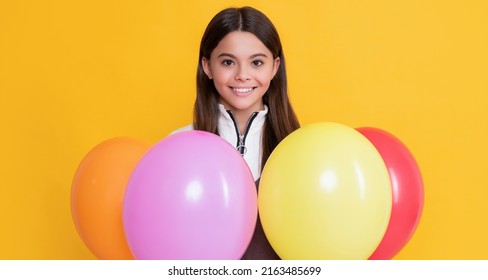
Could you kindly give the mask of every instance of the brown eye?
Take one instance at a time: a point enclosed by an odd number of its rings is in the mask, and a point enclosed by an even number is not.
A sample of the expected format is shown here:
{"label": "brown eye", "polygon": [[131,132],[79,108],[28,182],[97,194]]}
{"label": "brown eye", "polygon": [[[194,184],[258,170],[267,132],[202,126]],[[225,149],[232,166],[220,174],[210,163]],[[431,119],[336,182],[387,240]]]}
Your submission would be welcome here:
{"label": "brown eye", "polygon": [[226,66],[230,66],[233,65],[233,61],[231,60],[223,60],[222,63],[222,65]]}
{"label": "brown eye", "polygon": [[252,65],[257,67],[263,65],[264,63],[263,61],[259,60],[254,60],[252,63]]}

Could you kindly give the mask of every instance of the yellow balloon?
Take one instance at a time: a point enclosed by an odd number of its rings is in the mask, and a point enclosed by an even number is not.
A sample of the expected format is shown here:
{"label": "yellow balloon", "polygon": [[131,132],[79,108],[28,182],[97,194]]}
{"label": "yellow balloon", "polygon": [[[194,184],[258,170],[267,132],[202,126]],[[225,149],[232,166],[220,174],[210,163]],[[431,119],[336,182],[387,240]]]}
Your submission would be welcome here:
{"label": "yellow balloon", "polygon": [[261,177],[258,200],[260,217],[266,236],[277,253],[283,259],[367,259],[373,252],[381,241],[388,225],[392,204],[391,186],[388,171],[382,158],[371,142],[355,129],[336,123],[316,123],[298,129],[283,140],[275,149],[267,161]]}

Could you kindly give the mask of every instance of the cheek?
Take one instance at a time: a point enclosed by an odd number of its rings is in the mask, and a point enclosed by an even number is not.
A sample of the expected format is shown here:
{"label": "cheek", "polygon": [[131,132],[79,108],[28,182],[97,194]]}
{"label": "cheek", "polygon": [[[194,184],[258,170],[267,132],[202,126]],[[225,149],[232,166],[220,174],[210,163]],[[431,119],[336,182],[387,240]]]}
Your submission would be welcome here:
{"label": "cheek", "polygon": [[265,73],[261,73],[257,78],[261,84],[265,85],[269,85],[273,77],[273,73],[271,72],[267,72]]}
{"label": "cheek", "polygon": [[215,83],[218,84],[225,83],[230,79],[234,76],[233,75],[232,72],[227,70],[228,71],[222,70],[218,70],[213,72],[213,78]]}

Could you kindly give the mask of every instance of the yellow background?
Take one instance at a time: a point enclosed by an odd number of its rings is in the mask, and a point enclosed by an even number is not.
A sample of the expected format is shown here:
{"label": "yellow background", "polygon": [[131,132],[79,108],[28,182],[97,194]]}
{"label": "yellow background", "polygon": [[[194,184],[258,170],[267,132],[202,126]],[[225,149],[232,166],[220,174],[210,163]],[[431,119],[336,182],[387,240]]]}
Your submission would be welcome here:
{"label": "yellow background", "polygon": [[488,167],[488,2],[483,0],[449,1],[435,0],[303,1],[126,1],[110,0],[65,1],[57,0],[35,1],[15,1],[1,0],[0,5],[0,259],[94,259],[79,237],[72,221],[70,209],[70,188],[76,167],[89,150],[101,141],[118,136],[129,136],[155,143],[173,130],[191,122],[199,41],[207,23],[216,12],[228,6],[250,5],[260,9],[270,17],[280,32],[286,55],[291,98],[302,124],[324,121],[335,121],[352,127],[369,126],[381,128],[395,134],[411,149],[422,171],[425,184],[425,208],[416,234],[396,259],[488,259]]}

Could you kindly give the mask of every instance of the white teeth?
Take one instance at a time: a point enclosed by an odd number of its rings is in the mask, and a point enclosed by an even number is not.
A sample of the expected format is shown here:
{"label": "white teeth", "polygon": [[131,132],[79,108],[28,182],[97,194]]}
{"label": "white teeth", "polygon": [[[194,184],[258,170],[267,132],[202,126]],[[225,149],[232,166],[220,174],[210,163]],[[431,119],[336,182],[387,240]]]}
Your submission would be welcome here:
{"label": "white teeth", "polygon": [[232,88],[233,91],[239,93],[247,93],[252,91],[254,89],[252,88]]}

